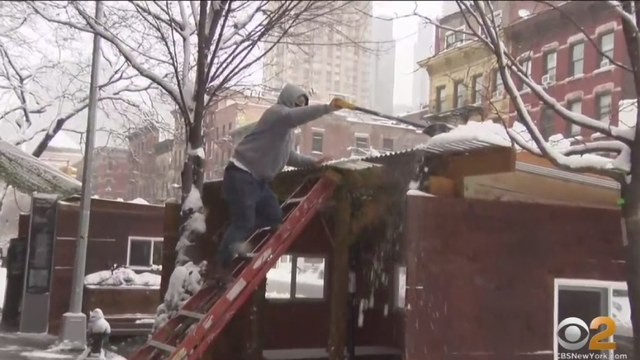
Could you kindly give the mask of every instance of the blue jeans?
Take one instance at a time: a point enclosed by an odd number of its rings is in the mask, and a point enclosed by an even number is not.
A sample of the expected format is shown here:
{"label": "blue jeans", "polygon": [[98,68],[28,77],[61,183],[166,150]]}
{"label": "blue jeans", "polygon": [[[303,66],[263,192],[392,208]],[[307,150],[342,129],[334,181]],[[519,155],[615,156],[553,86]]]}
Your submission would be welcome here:
{"label": "blue jeans", "polygon": [[248,172],[241,169],[231,163],[225,170],[222,183],[222,196],[228,206],[230,218],[230,224],[220,242],[216,256],[216,263],[228,268],[234,255],[232,251],[233,245],[247,240],[256,229],[274,227],[281,223],[283,216],[278,199],[269,186],[267,181],[257,179]]}

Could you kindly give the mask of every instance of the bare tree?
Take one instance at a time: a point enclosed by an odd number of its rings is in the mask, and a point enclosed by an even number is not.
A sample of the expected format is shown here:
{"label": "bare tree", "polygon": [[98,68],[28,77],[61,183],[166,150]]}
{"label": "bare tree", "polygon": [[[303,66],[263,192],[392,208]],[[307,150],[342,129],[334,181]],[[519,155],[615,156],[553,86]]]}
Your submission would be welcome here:
{"label": "bare tree", "polygon": [[[128,64],[142,76],[157,85],[173,103],[183,126],[175,132],[184,135],[186,156],[181,178],[181,219],[180,236],[176,249],[176,267],[169,280],[169,289],[164,302],[158,309],[156,328],[160,326],[178,310],[182,302],[197,290],[184,281],[184,276],[194,276],[202,271],[204,262],[195,267],[188,250],[206,230],[204,208],[201,195],[204,176],[203,169],[205,153],[203,143],[203,123],[206,109],[227,94],[241,92],[252,83],[247,79],[279,43],[291,48],[301,57],[296,61],[306,61],[318,47],[340,45],[364,48],[361,41],[362,31],[357,24],[350,22],[350,17],[363,15],[356,1],[225,1],[134,1],[109,3],[105,6],[103,22],[97,22],[84,2],[28,2],[29,6],[46,20],[88,33],[97,33],[127,60]],[[321,42],[315,41],[328,33],[328,41]]]}
{"label": "bare tree", "polygon": [[[46,22],[35,14],[29,7],[17,2],[3,2],[0,6],[0,90],[0,139],[17,146],[36,141],[32,156],[40,157],[57,134],[64,129],[68,131],[72,120],[81,117],[88,105],[90,59],[87,52],[82,51],[83,44],[78,31],[59,25]],[[103,70],[103,81],[100,87],[100,106],[104,114],[112,116],[125,111],[130,111],[131,106],[138,109],[144,108],[145,98],[153,84],[147,80],[141,81],[139,76],[119,54],[105,51],[102,55],[108,64]],[[6,184],[1,184],[0,211],[9,188]]]}
{"label": "bare tree", "polygon": [[[620,183],[621,189],[622,229],[628,272],[627,284],[631,309],[631,320],[634,330],[633,346],[635,354],[640,354],[640,309],[640,227],[640,145],[635,142],[639,128],[635,125],[631,126],[616,125],[569,110],[562,102],[550,95],[547,84],[542,84],[532,77],[529,69],[523,59],[513,52],[517,44],[508,42],[504,35],[506,30],[496,22],[494,9],[495,1],[456,1],[467,25],[466,32],[489,50],[494,57],[508,97],[513,104],[518,120],[512,128],[507,128],[507,133],[517,147],[548,160],[554,165],[567,171],[596,174],[608,177]],[[638,24],[640,15],[637,11],[638,1],[617,1],[597,2],[598,11],[614,11],[621,21],[628,58],[616,59],[599,46],[598,41],[585,30],[585,24],[565,11],[565,6],[571,6],[573,2],[538,1],[542,12],[555,13],[564,23],[569,24],[585,38],[585,42],[595,47],[599,56],[608,61],[611,66],[619,68],[632,80],[631,92],[626,95],[636,108],[640,89],[640,49]],[[571,145],[560,148],[554,146],[554,139],[539,130],[529,105],[523,100],[522,89],[528,89],[547,111],[551,112],[571,126],[578,126],[594,134],[591,141],[574,141]],[[441,26],[431,19],[422,17],[425,21]],[[636,111],[636,124],[640,114]],[[580,6],[590,6],[587,1]],[[457,31],[447,27],[446,31]],[[515,129],[523,127],[523,132]]]}
{"label": "bare tree", "polygon": [[[105,21],[99,24],[87,10],[83,2],[44,3],[30,2],[30,6],[44,18],[52,22],[69,26],[80,31],[99,34],[118,51],[139,74],[156,84],[174,103],[184,123],[187,155],[182,173],[182,229],[177,251],[177,265],[183,265],[190,260],[185,250],[205,231],[203,209],[200,193],[202,188],[204,155],[202,133],[203,118],[206,108],[227,91],[247,86],[246,77],[279,42],[301,47],[319,31],[336,30],[340,22],[329,15],[348,10],[351,2],[263,1],[138,2],[134,1],[109,4],[105,9]],[[350,40],[346,34],[341,41],[346,43]]]}

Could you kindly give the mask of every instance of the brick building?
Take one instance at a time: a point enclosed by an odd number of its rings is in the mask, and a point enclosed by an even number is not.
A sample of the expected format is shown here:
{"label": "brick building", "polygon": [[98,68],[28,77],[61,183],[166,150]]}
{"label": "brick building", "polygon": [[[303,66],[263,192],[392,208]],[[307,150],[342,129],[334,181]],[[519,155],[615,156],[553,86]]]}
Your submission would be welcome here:
{"label": "brick building", "polygon": [[[470,120],[480,121],[501,118],[508,118],[509,110],[509,101],[497,69],[495,57],[491,51],[475,37],[471,35],[470,24],[476,31],[481,31],[481,25],[471,17],[455,10],[439,19],[441,27],[437,27],[435,34],[434,55],[418,62],[420,67],[429,74],[430,82],[429,114],[422,118],[430,122],[445,122],[455,125],[465,123]],[[504,28],[518,20],[523,13],[535,13],[545,6],[533,1],[495,1],[493,16],[498,26]]]}
{"label": "brick building", "polygon": [[228,161],[232,152],[232,148],[226,140],[230,132],[237,128],[257,121],[266,109],[271,105],[275,103],[276,99],[270,98],[230,98],[221,99],[221,100],[214,104],[208,110],[204,122],[204,136],[206,160],[205,165],[205,180],[211,180],[217,178]]}
{"label": "brick building", "polygon": [[149,124],[135,129],[126,136],[129,142],[129,160],[131,165],[130,178],[130,185],[128,191],[128,199],[142,198],[150,202],[156,199],[155,191],[156,187],[155,185],[157,176],[155,167],[156,163],[156,157],[155,146],[159,141],[159,130],[154,124]]}
{"label": "brick building", "polygon": [[[130,152],[128,149],[115,147],[101,147],[94,150],[94,155],[92,169],[92,194],[104,199],[128,199],[131,173]],[[82,180],[83,161],[81,160],[74,166],[77,170],[76,175],[76,179],[80,181]]]}
{"label": "brick building", "polygon": [[[334,159],[346,158],[352,156],[364,156],[407,149],[419,144],[427,142],[428,138],[414,128],[382,119],[367,116],[346,111],[341,111],[323,117],[294,130],[295,134],[293,147],[295,151],[317,158],[328,157]],[[251,129],[248,125],[231,132],[228,138],[221,142],[225,155],[218,164],[220,164],[212,174],[213,179],[220,178],[234,147]]]}
{"label": "brick building", "polygon": [[155,179],[155,188],[154,193],[156,199],[152,200],[156,203],[161,203],[174,196],[171,185],[174,177],[174,170],[172,166],[173,143],[174,139],[167,139],[154,145],[155,157],[155,171],[157,175]]}
{"label": "brick building", "polygon": [[366,156],[376,152],[382,153],[405,150],[428,140],[425,135],[406,125],[399,125],[393,122],[366,116],[360,116],[356,117],[351,114],[334,113],[323,117],[311,123],[304,125],[297,130],[296,143],[296,150],[304,154],[320,158],[324,156],[336,159],[349,157],[353,155],[358,156]]}
{"label": "brick building", "polygon": [[[545,87],[548,94],[571,110],[613,125],[618,125],[618,102],[623,99],[635,97],[631,76],[623,69],[612,64],[611,59],[624,64],[629,62],[620,17],[607,2],[593,1],[566,2],[561,6],[562,12],[550,10],[516,22],[505,30],[513,54],[529,69],[533,80]],[[582,136],[586,138],[590,135],[590,131],[564,121],[554,112],[545,108],[534,94],[518,81],[515,83],[520,86],[523,100],[530,108],[530,113],[545,138],[559,133],[569,137]],[[515,109],[511,104],[512,120],[516,120]],[[608,55],[610,59],[602,55],[598,48]],[[582,27],[584,34],[576,25]]]}

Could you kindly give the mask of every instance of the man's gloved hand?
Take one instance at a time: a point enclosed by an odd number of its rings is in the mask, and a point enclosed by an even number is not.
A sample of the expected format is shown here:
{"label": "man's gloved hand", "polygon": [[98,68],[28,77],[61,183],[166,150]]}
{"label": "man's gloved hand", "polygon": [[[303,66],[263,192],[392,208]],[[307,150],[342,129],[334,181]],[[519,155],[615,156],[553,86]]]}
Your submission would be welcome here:
{"label": "man's gloved hand", "polygon": [[353,109],[354,105],[341,98],[336,98],[332,99],[329,105],[335,111],[343,109]]}

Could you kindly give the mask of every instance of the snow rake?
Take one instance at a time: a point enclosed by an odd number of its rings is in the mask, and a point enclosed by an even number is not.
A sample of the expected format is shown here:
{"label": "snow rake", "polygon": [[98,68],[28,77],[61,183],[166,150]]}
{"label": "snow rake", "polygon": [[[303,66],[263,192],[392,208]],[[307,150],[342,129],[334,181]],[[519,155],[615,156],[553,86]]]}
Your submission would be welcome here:
{"label": "snow rake", "polygon": [[[340,177],[335,171],[329,170],[318,179],[307,179],[282,205],[285,218],[280,228],[275,232],[270,232],[266,229],[260,229],[246,241],[253,249],[251,258],[234,258],[233,281],[225,286],[212,285],[203,287],[184,304],[177,314],[151,336],[147,343],[130,356],[129,360],[198,360],[235,314],[265,278],[267,273],[297,238],[322,205],[329,200],[338,183]],[[310,185],[308,181],[317,181]]]}
{"label": "snow rake", "polygon": [[397,122],[417,128],[423,128],[422,133],[432,137],[438,134],[447,132],[454,128],[453,126],[444,123],[422,124],[398,117],[386,114],[373,110],[358,106],[343,99],[339,98],[334,98],[333,100],[339,107],[350,110],[368,114],[374,116]]}

